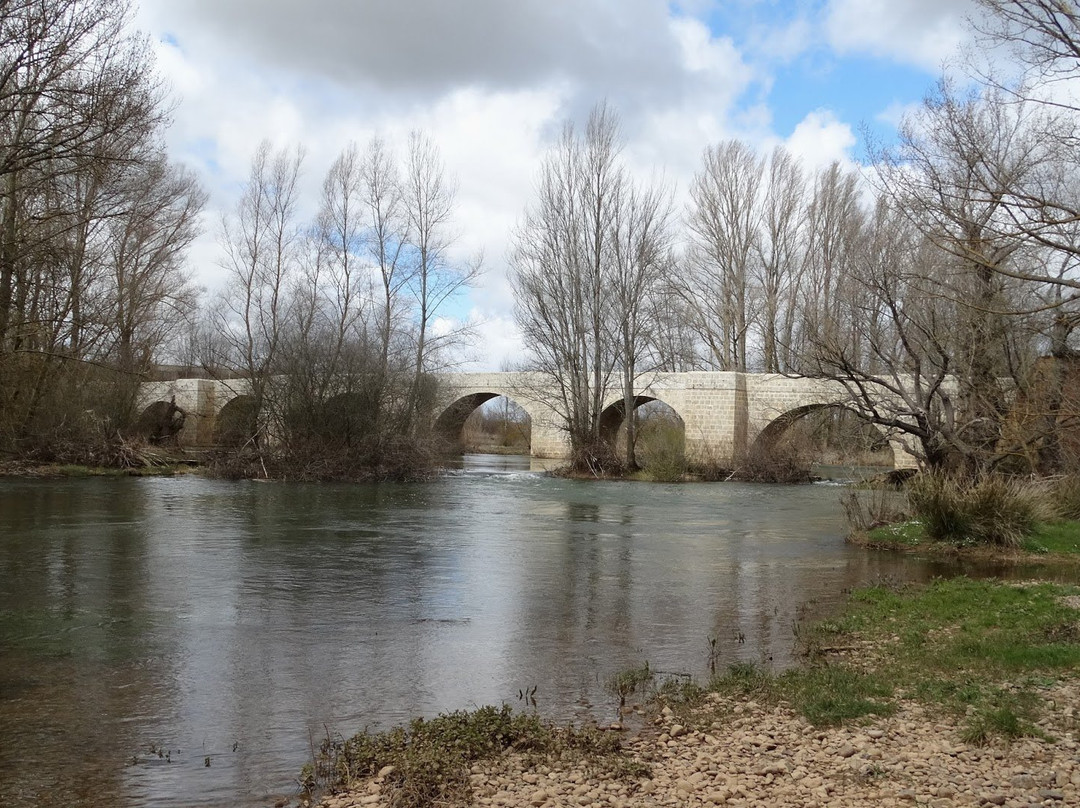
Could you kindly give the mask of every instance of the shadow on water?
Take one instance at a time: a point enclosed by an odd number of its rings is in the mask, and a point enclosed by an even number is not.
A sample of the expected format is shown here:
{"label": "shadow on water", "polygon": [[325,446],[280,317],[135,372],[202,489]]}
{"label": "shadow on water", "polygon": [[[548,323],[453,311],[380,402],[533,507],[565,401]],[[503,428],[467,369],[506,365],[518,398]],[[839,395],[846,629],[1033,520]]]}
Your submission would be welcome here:
{"label": "shadow on water", "polygon": [[797,624],[835,609],[852,587],[883,580],[917,580],[960,573],[1027,578],[1032,569],[985,566],[977,568],[858,550],[845,544],[836,486],[668,485],[560,480],[533,472],[527,458],[487,456],[464,460],[462,471],[429,483],[392,485],[296,485],[180,479],[0,481],[0,802],[43,806],[262,805],[294,792],[294,777],[323,733],[385,728],[417,715],[506,701],[534,686],[540,713],[559,720],[610,716],[604,678],[647,660],[654,669],[706,675],[711,651],[720,665],[743,659],[779,668],[791,664]]}

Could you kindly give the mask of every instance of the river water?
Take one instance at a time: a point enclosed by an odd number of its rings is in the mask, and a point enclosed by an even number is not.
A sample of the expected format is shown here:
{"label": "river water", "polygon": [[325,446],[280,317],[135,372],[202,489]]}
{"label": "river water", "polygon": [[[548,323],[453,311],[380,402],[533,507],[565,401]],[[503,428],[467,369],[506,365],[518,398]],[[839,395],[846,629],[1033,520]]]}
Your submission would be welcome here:
{"label": "river water", "polygon": [[790,664],[798,624],[835,608],[849,588],[883,579],[917,579],[956,571],[923,561],[846,546],[838,486],[769,486],[729,483],[673,485],[558,480],[528,470],[528,460],[479,456],[437,481],[422,484],[316,485],[213,481],[196,477],[63,480],[0,479],[0,804],[48,806],[263,806],[295,793],[295,775],[324,735],[386,728],[415,716],[502,702],[524,706],[517,694],[535,687],[536,710],[555,719],[611,721],[615,709],[604,678],[647,660],[655,670],[706,676],[712,638],[720,665],[747,660],[778,668]]}

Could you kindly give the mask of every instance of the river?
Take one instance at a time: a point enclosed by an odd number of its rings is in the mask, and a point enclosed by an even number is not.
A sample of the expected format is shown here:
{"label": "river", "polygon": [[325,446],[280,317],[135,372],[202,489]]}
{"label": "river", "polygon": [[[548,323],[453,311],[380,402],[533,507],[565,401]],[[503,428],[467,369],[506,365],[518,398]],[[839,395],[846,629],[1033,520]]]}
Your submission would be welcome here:
{"label": "river", "polygon": [[729,483],[672,485],[557,480],[529,470],[527,459],[479,457],[432,483],[370,485],[305,485],[207,480],[199,477],[0,481],[0,802],[10,806],[265,806],[295,793],[295,775],[324,735],[386,728],[414,716],[501,702],[527,707],[518,694],[535,687],[536,709],[553,719],[613,719],[615,703],[604,687],[606,677],[647,660],[654,670],[706,676],[712,638],[718,664],[749,660],[776,668],[791,664],[796,628],[810,617],[833,610],[849,588],[883,579],[908,580],[956,571],[924,561],[846,546],[838,486],[771,486]]}

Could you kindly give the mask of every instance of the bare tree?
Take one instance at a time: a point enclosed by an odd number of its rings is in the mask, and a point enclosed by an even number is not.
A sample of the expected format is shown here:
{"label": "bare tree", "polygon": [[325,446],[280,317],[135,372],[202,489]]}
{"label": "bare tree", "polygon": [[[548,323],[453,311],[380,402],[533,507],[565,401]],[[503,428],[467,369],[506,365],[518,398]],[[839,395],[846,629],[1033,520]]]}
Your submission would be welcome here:
{"label": "bare tree", "polygon": [[658,363],[650,362],[643,368],[644,360],[654,355],[657,327],[655,301],[662,292],[662,284],[673,268],[670,195],[662,186],[634,188],[631,184],[622,203],[613,209],[610,230],[612,271],[610,283],[614,323],[618,325],[623,414],[625,426],[625,459],[630,468],[635,466],[637,384],[640,373],[654,371]]}
{"label": "bare tree", "polygon": [[162,354],[176,320],[193,303],[180,256],[193,236],[202,195],[193,181],[166,165],[160,134],[168,113],[145,39],[131,32],[128,4],[122,0],[15,0],[2,6],[0,32],[0,372],[6,381],[0,394],[0,427],[4,444],[62,442],[72,445],[101,437],[104,424],[112,435],[130,419],[134,396],[108,396],[103,391],[134,388],[133,373],[142,373]]}
{"label": "bare tree", "polygon": [[[878,154],[878,185],[882,195],[874,212],[860,227],[861,237],[839,265],[824,328],[818,324],[809,340],[809,369],[847,384],[856,409],[894,435],[907,435],[909,448],[931,467],[952,467],[975,473],[998,467],[1016,453],[1005,431],[1011,404],[1023,396],[1034,360],[1049,331],[1048,311],[1061,302],[1045,279],[1074,269],[1052,260],[1052,253],[1039,240],[1014,228],[1009,200],[1012,189],[1021,188],[1035,175],[1050,176],[1052,166],[1040,141],[1040,128],[1029,126],[1023,105],[1002,102],[996,93],[958,97],[947,83],[904,123],[898,148]],[[819,244],[811,243],[813,262],[826,258]]]}
{"label": "bare tree", "polygon": [[758,200],[765,164],[744,142],[733,140],[705,149],[703,168],[694,178],[690,191],[692,200],[688,216],[691,243],[686,276],[677,286],[696,316],[699,333],[709,347],[715,366],[723,370],[747,371],[747,341],[751,325],[749,300],[752,262],[758,249],[760,230],[760,211]]}
{"label": "bare tree", "polygon": [[516,316],[532,356],[533,366],[548,379],[557,392],[551,405],[560,413],[570,439],[575,465],[596,471],[614,462],[613,450],[601,433],[605,395],[622,369],[624,417],[632,417],[634,394],[638,359],[650,349],[641,338],[647,332],[648,299],[667,251],[667,195],[662,191],[636,188],[621,160],[618,122],[613,110],[602,104],[592,110],[582,136],[568,123],[558,144],[547,155],[541,169],[537,198],[516,233],[511,277],[516,297]]}
{"label": "bare tree", "polygon": [[853,261],[858,252],[863,233],[864,214],[859,197],[859,177],[854,171],[846,171],[835,162],[814,176],[806,211],[800,310],[801,336],[794,338],[804,344],[807,339],[850,339],[849,321],[844,316],[843,295],[852,288],[844,283],[853,273]]}
{"label": "bare tree", "polygon": [[297,271],[302,232],[298,216],[298,182],[303,156],[301,149],[274,151],[266,140],[259,147],[253,159],[248,181],[232,215],[225,218],[222,225],[222,239],[228,283],[221,297],[217,320],[221,357],[215,357],[217,363],[235,368],[249,380],[254,412],[259,419],[269,415],[271,387],[284,337],[288,311],[290,283]]}
{"label": "bare tree", "polygon": [[768,158],[762,200],[761,233],[754,243],[756,251],[755,271],[764,371],[769,372],[789,372],[795,368],[792,346],[799,301],[803,291],[802,281],[801,240],[804,233],[805,207],[805,179],[799,162],[782,147],[776,147]]}
{"label": "bare tree", "polygon": [[355,330],[363,324],[365,305],[370,299],[370,279],[365,262],[367,213],[367,200],[362,159],[356,144],[349,144],[333,162],[324,181],[321,207],[316,227],[318,242],[312,266],[317,273],[308,279],[309,289],[324,290],[333,320],[334,335],[329,360],[331,375],[337,367],[348,340],[356,335]]}
{"label": "bare tree", "polygon": [[369,143],[362,166],[367,223],[366,228],[369,255],[374,264],[381,291],[379,321],[381,360],[382,372],[386,372],[391,362],[392,336],[401,305],[400,294],[408,280],[408,267],[403,259],[408,240],[408,217],[404,202],[401,179],[392,154],[381,138],[375,137]]}
{"label": "bare tree", "polygon": [[455,238],[452,229],[456,188],[447,178],[438,149],[429,137],[418,131],[410,135],[407,176],[403,197],[409,225],[410,244],[414,261],[408,279],[415,308],[415,357],[412,390],[413,410],[419,411],[424,374],[433,369],[433,359],[443,349],[462,337],[461,329],[446,330],[436,334],[432,329],[434,320],[450,299],[475,280],[480,270],[481,259],[471,262],[457,262],[448,254]]}
{"label": "bare tree", "polygon": [[[516,233],[511,278],[515,291],[517,321],[532,355],[533,367],[552,381],[557,392],[553,405],[561,414],[574,451],[588,464],[597,450],[603,394],[612,375],[616,359],[613,337],[609,330],[609,299],[603,286],[604,246],[612,187],[620,178],[611,176],[615,154],[614,133],[602,126],[607,111],[599,109],[593,111],[583,139],[568,122],[557,145],[546,155],[541,169],[537,198]],[[589,147],[589,137],[598,140]]]}
{"label": "bare tree", "polygon": [[127,33],[128,5],[122,0],[88,3],[77,0],[16,0],[5,5],[0,36],[0,280],[0,350],[23,339],[18,323],[33,291],[31,223],[41,219],[41,210],[31,200],[58,177],[77,175],[85,181],[91,179],[90,170],[107,170],[109,165],[137,159],[143,143],[163,121],[164,109],[154,73],[145,69],[150,59],[144,41]]}

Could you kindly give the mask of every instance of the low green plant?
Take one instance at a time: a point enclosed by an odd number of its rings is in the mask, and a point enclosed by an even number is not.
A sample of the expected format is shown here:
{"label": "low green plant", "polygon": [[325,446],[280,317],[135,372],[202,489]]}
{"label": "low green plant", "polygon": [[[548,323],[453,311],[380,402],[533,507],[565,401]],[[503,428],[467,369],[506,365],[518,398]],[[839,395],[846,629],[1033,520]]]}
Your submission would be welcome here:
{"label": "low green plant", "polygon": [[775,700],[777,695],[775,679],[768,673],[752,663],[739,662],[729,665],[723,674],[713,677],[708,686],[709,690],[716,692],[751,698],[755,700]]}
{"label": "low green plant", "polygon": [[917,520],[910,520],[875,527],[866,532],[867,542],[872,546],[891,548],[915,547],[921,544],[926,536],[922,523]]}
{"label": "low green plant", "polygon": [[893,715],[897,708],[891,700],[894,687],[883,677],[839,665],[827,665],[790,671],[780,677],[780,689],[807,720],[818,726],[833,726],[870,715]]}
{"label": "low green plant", "polygon": [[643,691],[655,679],[647,661],[641,667],[627,669],[619,672],[608,678],[604,685],[608,691],[619,698],[619,707],[625,706],[627,697],[639,691]]}
{"label": "low green plant", "polygon": [[300,783],[310,792],[321,786],[336,791],[392,767],[385,776],[390,808],[419,808],[432,805],[466,803],[471,799],[470,767],[478,761],[494,758],[508,751],[521,752],[534,758],[575,759],[614,776],[641,776],[644,770],[623,754],[618,736],[591,728],[557,728],[532,713],[515,713],[506,704],[501,707],[485,706],[472,711],[451,712],[429,720],[416,719],[407,726],[376,734],[362,732],[348,739],[325,739],[313,763],[303,769]]}
{"label": "low green plant", "polygon": [[[1078,589],[1047,584],[1020,585],[955,578],[918,586],[873,586],[853,591],[843,615],[799,629],[809,647],[820,650],[814,659],[829,658],[829,664],[810,664],[776,675],[744,662],[731,666],[709,683],[710,690],[764,704],[786,703],[815,725],[832,725],[895,712],[895,696],[920,700],[966,718],[965,737],[980,743],[1038,733],[1040,701],[1036,691],[1080,666],[1080,614],[1062,596],[1076,594]],[[869,651],[854,658],[845,654],[862,647]]]}
{"label": "low green plant", "polygon": [[1024,737],[1048,737],[1034,722],[1038,714],[1038,698],[1029,690],[1008,691],[992,688],[981,704],[968,715],[960,735],[964,741],[973,745],[983,746],[988,744],[995,738],[1011,741]]}
{"label": "low green plant", "polygon": [[688,676],[666,676],[657,687],[655,695],[657,699],[670,706],[692,708],[698,705],[707,691],[699,684]]}
{"label": "low green plant", "polygon": [[1041,554],[1053,553],[1061,555],[1080,555],[1080,521],[1072,520],[1062,520],[1038,525],[1032,533],[1024,541],[1021,546],[1026,551]]}
{"label": "low green plant", "polygon": [[811,723],[821,726],[832,726],[869,715],[892,715],[897,707],[890,701],[893,691],[892,686],[885,678],[841,665],[813,665],[792,669],[777,676],[748,663],[738,663],[729,667],[723,675],[714,678],[709,685],[710,690],[769,704],[786,702]]}

